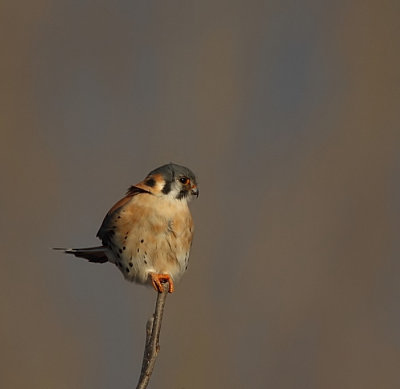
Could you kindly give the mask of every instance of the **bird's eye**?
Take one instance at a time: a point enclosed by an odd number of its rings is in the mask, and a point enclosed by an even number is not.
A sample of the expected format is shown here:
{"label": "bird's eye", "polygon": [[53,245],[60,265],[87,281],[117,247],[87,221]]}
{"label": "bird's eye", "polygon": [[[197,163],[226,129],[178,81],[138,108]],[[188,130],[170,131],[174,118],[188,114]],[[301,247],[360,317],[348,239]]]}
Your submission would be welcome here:
{"label": "bird's eye", "polygon": [[179,178],[179,181],[183,184],[185,185],[189,183],[189,179],[186,177],[183,177]]}

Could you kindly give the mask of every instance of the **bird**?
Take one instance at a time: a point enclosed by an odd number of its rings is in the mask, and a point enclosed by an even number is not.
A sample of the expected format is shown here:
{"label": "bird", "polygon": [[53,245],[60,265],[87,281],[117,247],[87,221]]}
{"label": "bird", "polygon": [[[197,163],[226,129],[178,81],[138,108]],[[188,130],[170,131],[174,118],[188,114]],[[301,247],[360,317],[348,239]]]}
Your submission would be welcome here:
{"label": "bird", "polygon": [[106,215],[97,234],[102,243],[102,246],[83,248],[54,248],[94,263],[104,263],[109,262],[117,266],[126,280],[142,284],[152,285],[159,294],[163,292],[163,284],[168,282],[168,293],[174,292],[175,286],[187,269],[194,230],[194,225],[188,202],[199,195],[199,190],[195,174],[189,168],[173,163],[169,163],[152,170],[140,183],[130,186],[125,196],[113,205]]}

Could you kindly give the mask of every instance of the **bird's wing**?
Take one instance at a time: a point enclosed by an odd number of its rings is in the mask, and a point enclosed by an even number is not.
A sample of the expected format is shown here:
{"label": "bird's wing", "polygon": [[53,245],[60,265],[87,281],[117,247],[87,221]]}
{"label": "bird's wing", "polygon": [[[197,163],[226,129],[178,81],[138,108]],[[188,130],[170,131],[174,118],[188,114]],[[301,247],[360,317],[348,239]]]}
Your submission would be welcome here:
{"label": "bird's wing", "polygon": [[103,245],[108,246],[113,237],[115,233],[115,222],[119,215],[127,205],[131,201],[133,197],[142,194],[151,194],[150,192],[137,186],[131,186],[128,190],[126,196],[121,199],[108,211],[96,236],[102,240]]}

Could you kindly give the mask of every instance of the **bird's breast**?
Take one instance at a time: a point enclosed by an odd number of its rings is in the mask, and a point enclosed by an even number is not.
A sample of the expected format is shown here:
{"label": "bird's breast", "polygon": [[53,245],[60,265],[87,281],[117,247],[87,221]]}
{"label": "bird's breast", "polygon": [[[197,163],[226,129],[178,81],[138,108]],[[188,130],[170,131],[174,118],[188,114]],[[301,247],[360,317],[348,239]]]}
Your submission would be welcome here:
{"label": "bird's breast", "polygon": [[143,282],[147,279],[149,272],[164,273],[170,274],[175,280],[179,279],[187,267],[193,232],[193,224],[191,215],[186,201],[165,199],[161,199],[151,195],[137,195],[115,217],[114,222],[117,227],[113,241],[117,265],[128,279]]}

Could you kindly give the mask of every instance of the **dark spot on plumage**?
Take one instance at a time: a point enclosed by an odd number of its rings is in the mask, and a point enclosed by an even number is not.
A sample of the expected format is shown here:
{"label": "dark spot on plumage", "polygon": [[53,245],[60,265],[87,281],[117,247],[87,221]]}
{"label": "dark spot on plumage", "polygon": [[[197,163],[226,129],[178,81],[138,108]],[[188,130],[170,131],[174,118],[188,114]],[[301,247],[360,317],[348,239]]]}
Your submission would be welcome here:
{"label": "dark spot on plumage", "polygon": [[137,250],[138,254],[139,252],[139,247]]}
{"label": "dark spot on plumage", "polygon": [[145,183],[146,185],[150,187],[154,187],[156,183],[157,182],[153,179],[155,178],[150,178],[146,180]]}
{"label": "dark spot on plumage", "polygon": [[126,272],[129,272],[131,270],[127,267],[125,268]]}
{"label": "dark spot on plumage", "polygon": [[131,262],[129,262],[129,266],[132,267],[133,267],[133,263]]}
{"label": "dark spot on plumage", "polygon": [[119,253],[121,254],[122,253],[122,249],[119,249]]}
{"label": "dark spot on plumage", "polygon": [[122,249],[125,250],[126,250],[126,247],[124,245]]}
{"label": "dark spot on plumage", "polygon": [[117,252],[116,255],[119,260],[120,258],[120,256]]}
{"label": "dark spot on plumage", "polygon": [[186,271],[188,267],[188,266],[186,264],[185,269]]}
{"label": "dark spot on plumage", "polygon": [[144,252],[145,256],[147,256],[147,251]]}
{"label": "dark spot on plumage", "polygon": [[171,191],[171,182],[166,182],[162,190],[162,193],[167,194]]}
{"label": "dark spot on plumage", "polygon": [[139,242],[144,243],[144,239],[140,239],[142,240]]}
{"label": "dark spot on plumage", "polygon": [[148,261],[144,260],[144,263],[147,264],[147,262]]}

